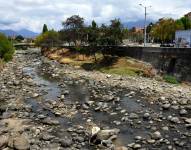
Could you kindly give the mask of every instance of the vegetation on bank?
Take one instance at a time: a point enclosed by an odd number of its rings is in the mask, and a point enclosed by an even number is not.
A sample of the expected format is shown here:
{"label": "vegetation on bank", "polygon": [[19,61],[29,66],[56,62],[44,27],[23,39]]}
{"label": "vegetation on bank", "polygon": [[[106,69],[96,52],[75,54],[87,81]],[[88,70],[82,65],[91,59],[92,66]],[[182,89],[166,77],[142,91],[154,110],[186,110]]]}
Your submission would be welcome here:
{"label": "vegetation on bank", "polygon": [[8,61],[12,59],[14,52],[14,46],[13,48],[12,43],[8,40],[6,36],[0,33],[0,59],[2,59],[2,60],[7,62]]}
{"label": "vegetation on bank", "polygon": [[176,77],[175,77],[171,75],[166,75],[163,77],[164,81],[165,81],[172,84],[179,84],[179,82]]}

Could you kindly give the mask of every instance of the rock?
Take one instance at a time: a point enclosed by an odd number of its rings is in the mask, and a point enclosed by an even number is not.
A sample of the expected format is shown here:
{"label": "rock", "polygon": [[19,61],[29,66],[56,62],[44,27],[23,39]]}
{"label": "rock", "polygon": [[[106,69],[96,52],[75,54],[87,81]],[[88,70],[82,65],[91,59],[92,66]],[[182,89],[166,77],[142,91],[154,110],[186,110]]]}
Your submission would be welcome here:
{"label": "rock", "polygon": [[119,129],[109,129],[111,130],[107,129],[109,130],[100,130],[97,135],[97,138],[101,140],[107,140],[113,136],[113,135],[117,135],[120,131]]}
{"label": "rock", "polygon": [[55,119],[48,117],[44,119],[43,122],[44,124],[53,125],[59,125],[59,121]]}
{"label": "rock", "polygon": [[128,150],[128,148],[123,146],[121,147],[116,147],[115,150]]}
{"label": "rock", "polygon": [[186,123],[191,124],[191,118],[186,118],[185,121]]}
{"label": "rock", "polygon": [[111,78],[111,75],[106,75],[106,78]]}
{"label": "rock", "polygon": [[150,118],[150,114],[149,113],[145,113],[143,116],[144,119],[146,119]]}
{"label": "rock", "polygon": [[108,143],[111,143],[111,141],[117,138],[117,134],[121,131],[118,129],[114,129],[102,130],[101,131],[99,127],[93,127],[91,132],[92,134],[91,139],[90,137],[90,142],[95,144],[97,145],[103,143],[101,142],[106,143],[104,144],[108,146],[108,144],[111,145]]}
{"label": "rock", "polygon": [[165,126],[161,128],[165,131],[169,131],[169,128],[166,126]]}
{"label": "rock", "polygon": [[80,136],[78,136],[74,139],[77,141],[81,143],[85,141],[84,137]]}
{"label": "rock", "polygon": [[160,99],[161,101],[165,101],[167,99],[163,96],[161,96]]}
{"label": "rock", "polygon": [[34,93],[32,97],[35,98],[36,98],[40,95],[38,93]]}
{"label": "rock", "polygon": [[15,149],[20,150],[28,150],[30,147],[28,140],[23,136],[19,137],[14,138],[14,143],[13,144]]}
{"label": "rock", "polygon": [[178,101],[179,103],[179,104],[183,105],[187,105],[188,104],[188,100],[186,99],[182,99]]}
{"label": "rock", "polygon": [[70,147],[71,146],[73,142],[71,138],[67,137],[64,137],[64,138],[60,140],[61,146],[67,148],[65,147]]}
{"label": "rock", "polygon": [[138,119],[140,117],[135,113],[131,113],[129,116],[130,119]]}
{"label": "rock", "polygon": [[181,109],[179,113],[181,114],[179,115],[187,115],[188,113],[185,109]]}
{"label": "rock", "polygon": [[139,144],[134,144],[133,149],[140,149],[141,147],[141,145]]}
{"label": "rock", "polygon": [[142,140],[142,137],[141,136],[137,136],[136,135],[135,140]]}
{"label": "rock", "polygon": [[9,139],[8,136],[3,135],[1,136],[0,137],[0,149],[1,149],[7,146],[8,144]]}
{"label": "rock", "polygon": [[154,144],[155,142],[155,140],[153,139],[149,139],[146,141],[150,144]]}
{"label": "rock", "polygon": [[169,109],[171,105],[172,104],[167,103],[165,104],[163,104],[162,107],[164,109]]}
{"label": "rock", "polygon": [[160,139],[162,137],[160,132],[158,131],[157,131],[153,133],[152,136],[153,139],[156,140]]}
{"label": "rock", "polygon": [[65,95],[61,95],[60,99],[63,100],[65,99]]}
{"label": "rock", "polygon": [[170,120],[171,122],[176,123],[180,123],[180,121],[178,117],[172,117]]}

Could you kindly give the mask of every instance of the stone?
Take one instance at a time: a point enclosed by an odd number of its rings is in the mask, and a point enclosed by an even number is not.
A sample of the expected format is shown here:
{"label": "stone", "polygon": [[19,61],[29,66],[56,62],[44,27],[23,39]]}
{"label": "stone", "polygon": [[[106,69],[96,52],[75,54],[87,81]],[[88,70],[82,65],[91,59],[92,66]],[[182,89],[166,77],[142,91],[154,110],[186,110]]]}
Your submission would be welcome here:
{"label": "stone", "polygon": [[141,136],[137,136],[136,135],[135,140],[142,140],[142,137]]}
{"label": "stone", "polygon": [[40,95],[38,93],[34,93],[32,97],[35,98],[36,98]]}
{"label": "stone", "polygon": [[67,148],[65,147],[70,147],[73,143],[72,139],[68,137],[64,137],[64,138],[60,140],[61,146]]}
{"label": "stone", "polygon": [[15,149],[20,150],[28,150],[30,147],[28,140],[23,136],[19,137],[14,138],[14,143],[13,144]]}
{"label": "stone", "polygon": [[48,117],[44,119],[43,122],[44,124],[53,125],[59,125],[59,121],[55,119]]}
{"label": "stone", "polygon": [[188,113],[185,109],[181,109],[179,113],[181,114],[179,115],[187,115]]}
{"label": "stone", "polygon": [[145,113],[143,116],[144,119],[146,119],[150,118],[150,114],[149,113]]}
{"label": "stone", "polygon": [[160,100],[165,101],[166,99],[163,95],[162,97],[161,95]]}
{"label": "stone", "polygon": [[186,123],[191,124],[191,118],[186,118],[185,121]]}
{"label": "stone", "polygon": [[130,119],[138,119],[140,117],[135,113],[131,113],[129,116]]}
{"label": "stone", "polygon": [[8,144],[9,139],[8,136],[3,135],[1,136],[0,137],[0,149],[1,149],[7,146]]}
{"label": "stone", "polygon": [[134,144],[133,149],[140,149],[141,147],[141,145],[139,144]]}
{"label": "stone", "polygon": [[165,131],[169,131],[169,128],[166,126],[165,126],[161,128]]}
{"label": "stone", "polygon": [[81,143],[85,141],[84,137],[80,136],[78,136],[74,139],[77,141]]}
{"label": "stone", "polygon": [[160,139],[162,137],[160,132],[158,131],[157,131],[152,134],[152,138],[156,140]]}
{"label": "stone", "polygon": [[176,123],[180,123],[180,121],[178,117],[172,117],[170,120],[171,122]]}
{"label": "stone", "polygon": [[101,140],[107,140],[113,136],[113,135],[117,135],[120,131],[119,129],[109,129],[107,130],[100,130],[97,134],[97,138]]}
{"label": "stone", "polygon": [[121,147],[116,147],[115,150],[128,150],[128,148],[123,146]]}
{"label": "stone", "polygon": [[167,103],[165,104],[163,104],[162,107],[164,109],[169,109],[171,105],[172,104]]}

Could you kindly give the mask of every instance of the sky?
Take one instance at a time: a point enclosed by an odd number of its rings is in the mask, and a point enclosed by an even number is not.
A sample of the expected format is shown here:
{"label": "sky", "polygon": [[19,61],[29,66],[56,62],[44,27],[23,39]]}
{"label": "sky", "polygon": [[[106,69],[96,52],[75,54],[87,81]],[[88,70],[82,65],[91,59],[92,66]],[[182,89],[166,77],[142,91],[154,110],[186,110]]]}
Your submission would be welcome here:
{"label": "sky", "polygon": [[148,20],[157,20],[163,17],[171,17],[176,19],[191,11],[191,0],[0,0],[0,29],[10,29],[17,30],[25,28],[39,33],[42,29],[43,24],[47,24],[50,29],[53,28],[57,30],[61,29],[61,23],[69,17],[73,15],[79,15],[85,19],[86,24],[90,24],[93,19],[99,24],[104,23],[109,23],[109,20],[116,18],[120,18],[122,22],[132,22],[144,19],[144,8],[139,5],[141,3],[147,6],[152,6],[147,8],[148,16]]}

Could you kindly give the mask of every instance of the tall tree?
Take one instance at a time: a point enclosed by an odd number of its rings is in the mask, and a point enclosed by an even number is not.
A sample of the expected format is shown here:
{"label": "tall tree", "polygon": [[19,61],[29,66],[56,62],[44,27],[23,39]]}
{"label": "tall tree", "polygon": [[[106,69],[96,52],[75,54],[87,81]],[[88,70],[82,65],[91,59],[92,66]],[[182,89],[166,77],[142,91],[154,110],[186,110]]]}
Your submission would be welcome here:
{"label": "tall tree", "polygon": [[185,30],[191,29],[191,20],[187,17],[183,17],[178,20],[177,21],[182,23],[183,26]]}
{"label": "tall tree", "polygon": [[175,36],[175,31],[177,30],[177,26],[175,20],[174,20],[171,18],[161,18],[163,19],[159,19],[159,21],[153,26],[152,31],[152,36],[157,40],[163,43],[164,42],[172,42],[174,40]]}
{"label": "tall tree", "polygon": [[110,31],[110,36],[111,34],[110,38],[111,44],[116,45],[118,45],[122,43],[123,37],[123,27],[120,20],[118,19],[113,19],[115,20],[111,20]]}
{"label": "tall tree", "polygon": [[43,25],[43,29],[42,33],[44,33],[48,31],[48,28],[46,24]]}
{"label": "tall tree", "polygon": [[76,45],[80,44],[78,43],[79,41],[81,45],[82,42],[84,37],[84,19],[78,15],[74,15],[70,17],[66,19],[67,20],[62,23],[62,24],[64,28],[63,31],[67,32],[68,33],[69,33],[71,41]]}

